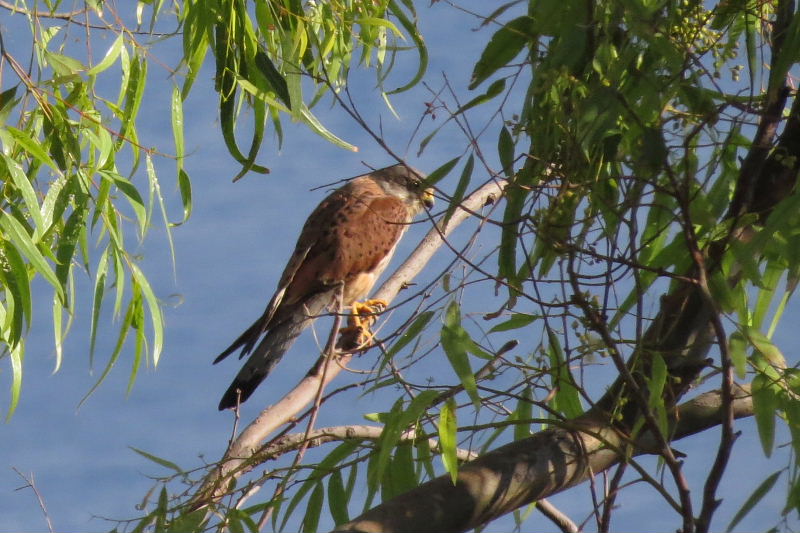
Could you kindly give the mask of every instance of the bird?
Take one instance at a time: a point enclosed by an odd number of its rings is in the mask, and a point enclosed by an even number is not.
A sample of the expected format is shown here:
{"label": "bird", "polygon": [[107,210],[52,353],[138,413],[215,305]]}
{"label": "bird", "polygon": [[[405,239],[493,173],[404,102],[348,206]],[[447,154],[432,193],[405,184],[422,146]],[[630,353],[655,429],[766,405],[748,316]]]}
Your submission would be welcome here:
{"label": "bird", "polygon": [[248,399],[264,380],[301,333],[321,314],[338,310],[340,300],[343,309],[352,308],[355,313],[375,313],[371,305],[386,303],[375,300],[360,306],[358,301],[366,297],[392,257],[399,241],[416,215],[433,207],[433,191],[424,186],[425,173],[401,163],[357,176],[327,196],[312,212],[303,226],[294,250],[280,278],[277,289],[261,316],[213,361],[215,365],[239,349],[239,359],[250,355],[219,402],[219,411],[236,407]]}

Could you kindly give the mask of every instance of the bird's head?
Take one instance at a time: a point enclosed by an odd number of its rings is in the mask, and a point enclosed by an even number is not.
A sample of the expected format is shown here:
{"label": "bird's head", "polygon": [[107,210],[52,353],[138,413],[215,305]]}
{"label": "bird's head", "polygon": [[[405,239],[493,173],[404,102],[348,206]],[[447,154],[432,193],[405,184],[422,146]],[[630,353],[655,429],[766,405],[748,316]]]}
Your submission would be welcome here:
{"label": "bird's head", "polygon": [[399,197],[416,208],[415,211],[421,211],[423,206],[429,209],[433,207],[434,203],[433,189],[424,187],[425,174],[414,167],[402,164],[392,166],[376,170],[371,174],[387,193]]}

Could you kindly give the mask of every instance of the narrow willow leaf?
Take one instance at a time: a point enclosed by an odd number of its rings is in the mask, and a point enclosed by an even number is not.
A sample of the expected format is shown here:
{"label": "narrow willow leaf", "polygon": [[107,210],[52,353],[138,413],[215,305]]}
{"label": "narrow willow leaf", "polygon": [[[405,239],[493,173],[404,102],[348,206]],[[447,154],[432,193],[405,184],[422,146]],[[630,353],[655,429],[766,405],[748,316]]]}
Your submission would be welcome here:
{"label": "narrow willow leaf", "polygon": [[402,399],[398,399],[384,419],[384,427],[380,437],[376,443],[377,451],[374,463],[370,465],[368,472],[368,486],[371,491],[376,491],[382,481],[384,473],[389,465],[391,454],[405,428],[403,425],[403,404]]}
{"label": "narrow willow leaf", "polygon": [[150,154],[146,155],[146,168],[151,190],[154,194],[158,204],[162,219],[170,253],[173,269],[173,275],[176,275],[174,270],[176,262],[174,243],[172,237],[171,225],[168,219],[166,207],[163,196],[161,192],[160,184]]}
{"label": "narrow willow leaf", "polygon": [[321,478],[332,470],[345,458],[350,456],[360,445],[360,441],[354,439],[346,441],[338,446],[319,463],[314,472],[301,486],[290,501],[284,514],[284,518],[279,529],[285,529],[286,523],[297,506],[309,491],[313,489]]}
{"label": "narrow willow leaf", "polygon": [[[5,127],[17,143],[35,159],[48,166],[59,175],[61,174],[61,169],[52,159],[43,146],[35,139],[25,132],[11,126],[6,125]],[[8,169],[13,172],[10,164]],[[6,161],[14,161],[7,158]]]}
{"label": "narrow willow leaf", "polygon": [[468,110],[491,100],[503,91],[505,87],[506,80],[502,78],[494,81],[488,88],[486,92],[474,98],[462,106],[458,108],[454,114],[455,115],[461,114]]}
{"label": "narrow willow leaf", "polygon": [[728,532],[732,531],[763,498],[772,488],[779,477],[783,473],[783,469],[773,473],[764,480],[753,492],[733,517],[726,530]]}
{"label": "narrow willow leaf", "polygon": [[269,84],[271,88],[275,93],[283,102],[290,111],[293,107],[286,80],[265,52],[259,47],[255,55],[254,61],[259,70]]}
{"label": "narrow willow leaf", "polygon": [[460,159],[460,156],[452,159],[436,169],[428,175],[424,182],[424,187],[431,187],[440,181],[449,174],[449,173],[455,166]]}
{"label": "narrow willow leaf", "polygon": [[498,140],[498,154],[501,164],[503,173],[510,179],[513,177],[514,171],[513,167],[515,158],[514,153],[515,149],[513,139],[508,129],[505,126],[501,128]]}
{"label": "narrow willow leaf", "polygon": [[179,474],[183,474],[186,472],[175,463],[157,456],[135,447],[129,446],[130,449],[138,454],[151,461],[163,467],[171,470]]}
{"label": "narrow willow leaf", "polygon": [[495,72],[509,63],[520,53],[527,44],[531,44],[537,37],[534,28],[534,20],[528,16],[522,16],[511,21],[498,30],[491,38],[481,55],[473,70],[470,82],[469,89],[474,89]]}
{"label": "narrow willow leaf", "polygon": [[[418,55],[417,69],[411,80],[405,84],[387,93],[388,94],[394,94],[406,91],[417,85],[424,75],[427,69],[428,63],[428,51],[422,36],[414,23],[400,7],[395,0],[389,0],[388,7],[390,12],[396,17],[403,27],[408,33],[413,43]],[[406,4],[415,16],[413,5]]]}
{"label": "narrow willow leaf", "polygon": [[442,407],[440,411],[438,427],[439,442],[442,454],[442,460],[446,471],[450,474],[452,482],[455,486],[458,474],[457,451],[457,427],[456,406],[454,398],[449,398]]}
{"label": "narrow willow leaf", "polygon": [[87,75],[94,76],[106,70],[116,61],[120,54],[124,42],[122,33],[121,32],[109,48],[101,61],[86,72]]}
{"label": "narrow willow leaf", "polygon": [[785,359],[780,349],[776,346],[764,335],[757,328],[747,327],[745,330],[745,334],[754,347],[771,363],[778,366],[785,366]]}
{"label": "narrow willow leaf", "polygon": [[339,147],[355,152],[359,151],[358,147],[349,143],[338,137],[325,128],[319,120],[312,114],[303,105],[300,112],[303,121],[316,133],[328,141]]}
{"label": "narrow willow leaf", "polygon": [[564,414],[566,418],[571,419],[580,416],[583,412],[578,391],[574,383],[572,375],[557,336],[551,328],[547,327],[549,343],[548,354],[550,358],[551,370],[553,385],[556,389],[556,393],[554,397],[554,403],[557,410]]}
{"label": "narrow willow leaf", "polygon": [[774,445],[775,425],[775,417],[777,413],[778,405],[778,399],[775,395],[765,375],[759,374],[753,379],[752,386],[753,408],[758,430],[759,436],[765,455],[770,457]]}
{"label": "narrow willow leaf", "polygon": [[738,378],[743,380],[746,374],[747,356],[747,342],[744,336],[741,332],[737,331],[731,334],[728,344],[729,354],[732,363]]}
{"label": "narrow willow leaf", "polygon": [[116,363],[127,338],[128,333],[132,323],[134,308],[133,301],[128,306],[125,316],[121,323],[116,344],[108,361],[103,371],[98,379],[80,401],[78,405],[81,406],[94,392],[106,378]]}
{"label": "narrow willow leaf", "polygon": [[185,152],[183,103],[180,92],[177,87],[173,87],[171,102],[171,119],[173,138],[175,146],[175,153],[177,169],[180,171],[183,167]]}
{"label": "narrow willow leaf", "polygon": [[474,155],[471,153],[462,171],[461,176],[451,199],[441,225],[443,231],[445,230],[449,221],[462,201],[471,178],[474,166]]}
{"label": "narrow willow leaf", "polygon": [[[516,410],[511,414],[515,420],[524,421],[532,419],[532,407],[533,407],[531,386],[526,386],[518,400]],[[531,433],[530,428],[530,422],[523,422],[514,425],[514,440],[520,440],[529,437]]]}
{"label": "narrow willow leaf", "polygon": [[532,323],[539,318],[542,318],[538,315],[533,315],[522,313],[514,313],[512,317],[506,321],[496,325],[489,330],[490,333],[495,332],[499,332],[513,330],[522,328]]}
{"label": "narrow willow leaf", "polygon": [[[32,319],[32,305],[30,281],[28,270],[22,257],[14,246],[8,241],[2,240],[1,243],[4,257],[7,262],[10,273],[10,279],[6,279],[6,288],[13,292],[15,300],[19,305],[15,307],[15,311],[20,311],[25,322],[26,328],[30,326]],[[4,339],[10,344],[14,344],[18,343],[21,330],[9,338]]]}
{"label": "narrow willow leaf", "polygon": [[[153,337],[152,360],[155,367],[158,364],[163,347],[163,333],[164,323],[160,307],[158,300],[153,292],[147,279],[135,263],[131,263],[130,266],[134,285],[140,288],[147,304],[151,321]],[[143,323],[140,327],[144,327]]]}
{"label": "narrow willow leaf", "polygon": [[303,519],[302,528],[302,532],[315,533],[318,531],[319,520],[325,495],[324,488],[321,482],[317,482],[309,498],[306,508],[306,513]]}
{"label": "narrow willow leaf", "polygon": [[785,272],[784,264],[777,264],[773,260],[767,263],[761,278],[760,289],[753,312],[752,325],[756,328],[761,328],[766,317],[775,294],[777,287]]}
{"label": "narrow willow leaf", "polygon": [[134,317],[133,324],[135,331],[135,339],[133,359],[132,364],[132,368],[130,373],[126,390],[126,395],[130,395],[137,376],[142,361],[146,343],[146,336],[144,310],[141,301],[141,296],[138,291],[134,291],[134,296],[137,301]]}
{"label": "narrow willow leaf", "polygon": [[138,223],[138,229],[140,240],[147,233],[148,219],[148,214],[146,206],[142,197],[138,189],[129,181],[120,175],[108,173],[108,177],[110,177],[119,191],[123,194],[130,205],[132,207]]}
{"label": "narrow willow leaf", "polygon": [[0,226],[5,236],[11,243],[31,264],[35,271],[51,284],[61,298],[64,299],[64,290],[55,273],[43,255],[34,243],[24,227],[11,215],[0,209]]}
{"label": "narrow willow leaf", "polygon": [[61,366],[63,354],[63,340],[66,334],[62,326],[62,313],[63,307],[62,302],[58,299],[57,295],[54,295],[52,311],[53,326],[55,353],[56,358],[53,373],[57,373]]}
{"label": "narrow willow leaf", "polygon": [[345,489],[341,473],[341,470],[334,470],[329,477],[328,484],[328,504],[330,513],[334,521],[337,526],[346,523],[350,521],[348,510],[349,498]]}
{"label": "narrow willow leaf", "polygon": [[43,54],[48,63],[56,74],[67,77],[76,75],[82,71],[86,70],[85,66],[78,60],[74,58],[47,50],[43,50]]}
{"label": "narrow willow leaf", "polygon": [[19,192],[22,198],[28,213],[34,223],[34,235],[33,239],[35,242],[39,240],[43,233],[47,231],[48,227],[42,214],[36,193],[29,179],[22,170],[17,162],[4,154],[0,153],[12,182]]}
{"label": "narrow willow leaf", "polygon": [[415,472],[413,456],[413,444],[405,442],[397,446],[390,467],[392,487],[392,494],[397,495],[402,494],[418,486],[418,481]]}
{"label": "narrow willow leaf", "polygon": [[422,470],[424,470],[426,475],[429,480],[436,477],[435,469],[433,463],[433,455],[431,450],[430,443],[428,439],[423,438],[418,440],[415,446],[417,453],[417,464],[418,466],[416,474],[418,479],[422,479]]}
{"label": "narrow willow leaf", "polygon": [[441,344],[449,361],[465,390],[470,397],[476,410],[480,409],[481,403],[474,375],[470,366],[468,353],[474,343],[460,323],[460,306],[454,301],[449,304],[445,314],[445,322],[441,330]]}
{"label": "narrow willow leaf", "polygon": [[10,346],[9,346],[12,374],[12,382],[10,390],[11,397],[6,416],[7,423],[13,415],[18,405],[21,391],[23,371],[24,347],[24,340],[20,338],[20,341]]}
{"label": "narrow willow leaf", "polygon": [[427,311],[420,314],[391,347],[388,351],[386,358],[391,359],[401,350],[419,335],[424,329],[434,315],[433,311]]}
{"label": "narrow willow leaf", "polygon": [[516,262],[517,263],[516,255],[520,220],[527,193],[525,189],[511,183],[505,188],[506,200],[506,207],[504,212],[500,248],[498,254],[498,278],[507,280],[512,287],[518,286]]}

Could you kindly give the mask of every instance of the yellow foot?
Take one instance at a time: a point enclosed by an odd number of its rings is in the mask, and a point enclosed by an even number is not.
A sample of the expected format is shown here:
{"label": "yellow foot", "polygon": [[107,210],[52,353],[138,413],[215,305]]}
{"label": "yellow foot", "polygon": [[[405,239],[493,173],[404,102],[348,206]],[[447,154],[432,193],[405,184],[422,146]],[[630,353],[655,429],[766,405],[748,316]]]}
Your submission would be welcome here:
{"label": "yellow foot", "polygon": [[355,349],[362,349],[372,344],[374,340],[374,336],[370,329],[377,319],[376,313],[383,311],[388,305],[387,301],[380,299],[371,299],[364,302],[356,302],[352,304],[352,313],[348,318],[348,324],[346,328],[342,328],[341,333],[346,336],[350,336],[354,339]]}

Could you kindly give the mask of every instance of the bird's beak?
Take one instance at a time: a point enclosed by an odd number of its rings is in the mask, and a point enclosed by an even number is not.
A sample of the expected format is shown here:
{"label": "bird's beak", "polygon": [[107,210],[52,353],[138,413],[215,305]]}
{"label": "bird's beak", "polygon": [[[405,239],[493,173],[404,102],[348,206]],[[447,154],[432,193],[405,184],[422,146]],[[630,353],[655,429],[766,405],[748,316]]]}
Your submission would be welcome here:
{"label": "bird's beak", "polygon": [[434,204],[434,200],[433,189],[430,188],[423,191],[421,199],[426,208],[429,209],[433,208]]}

